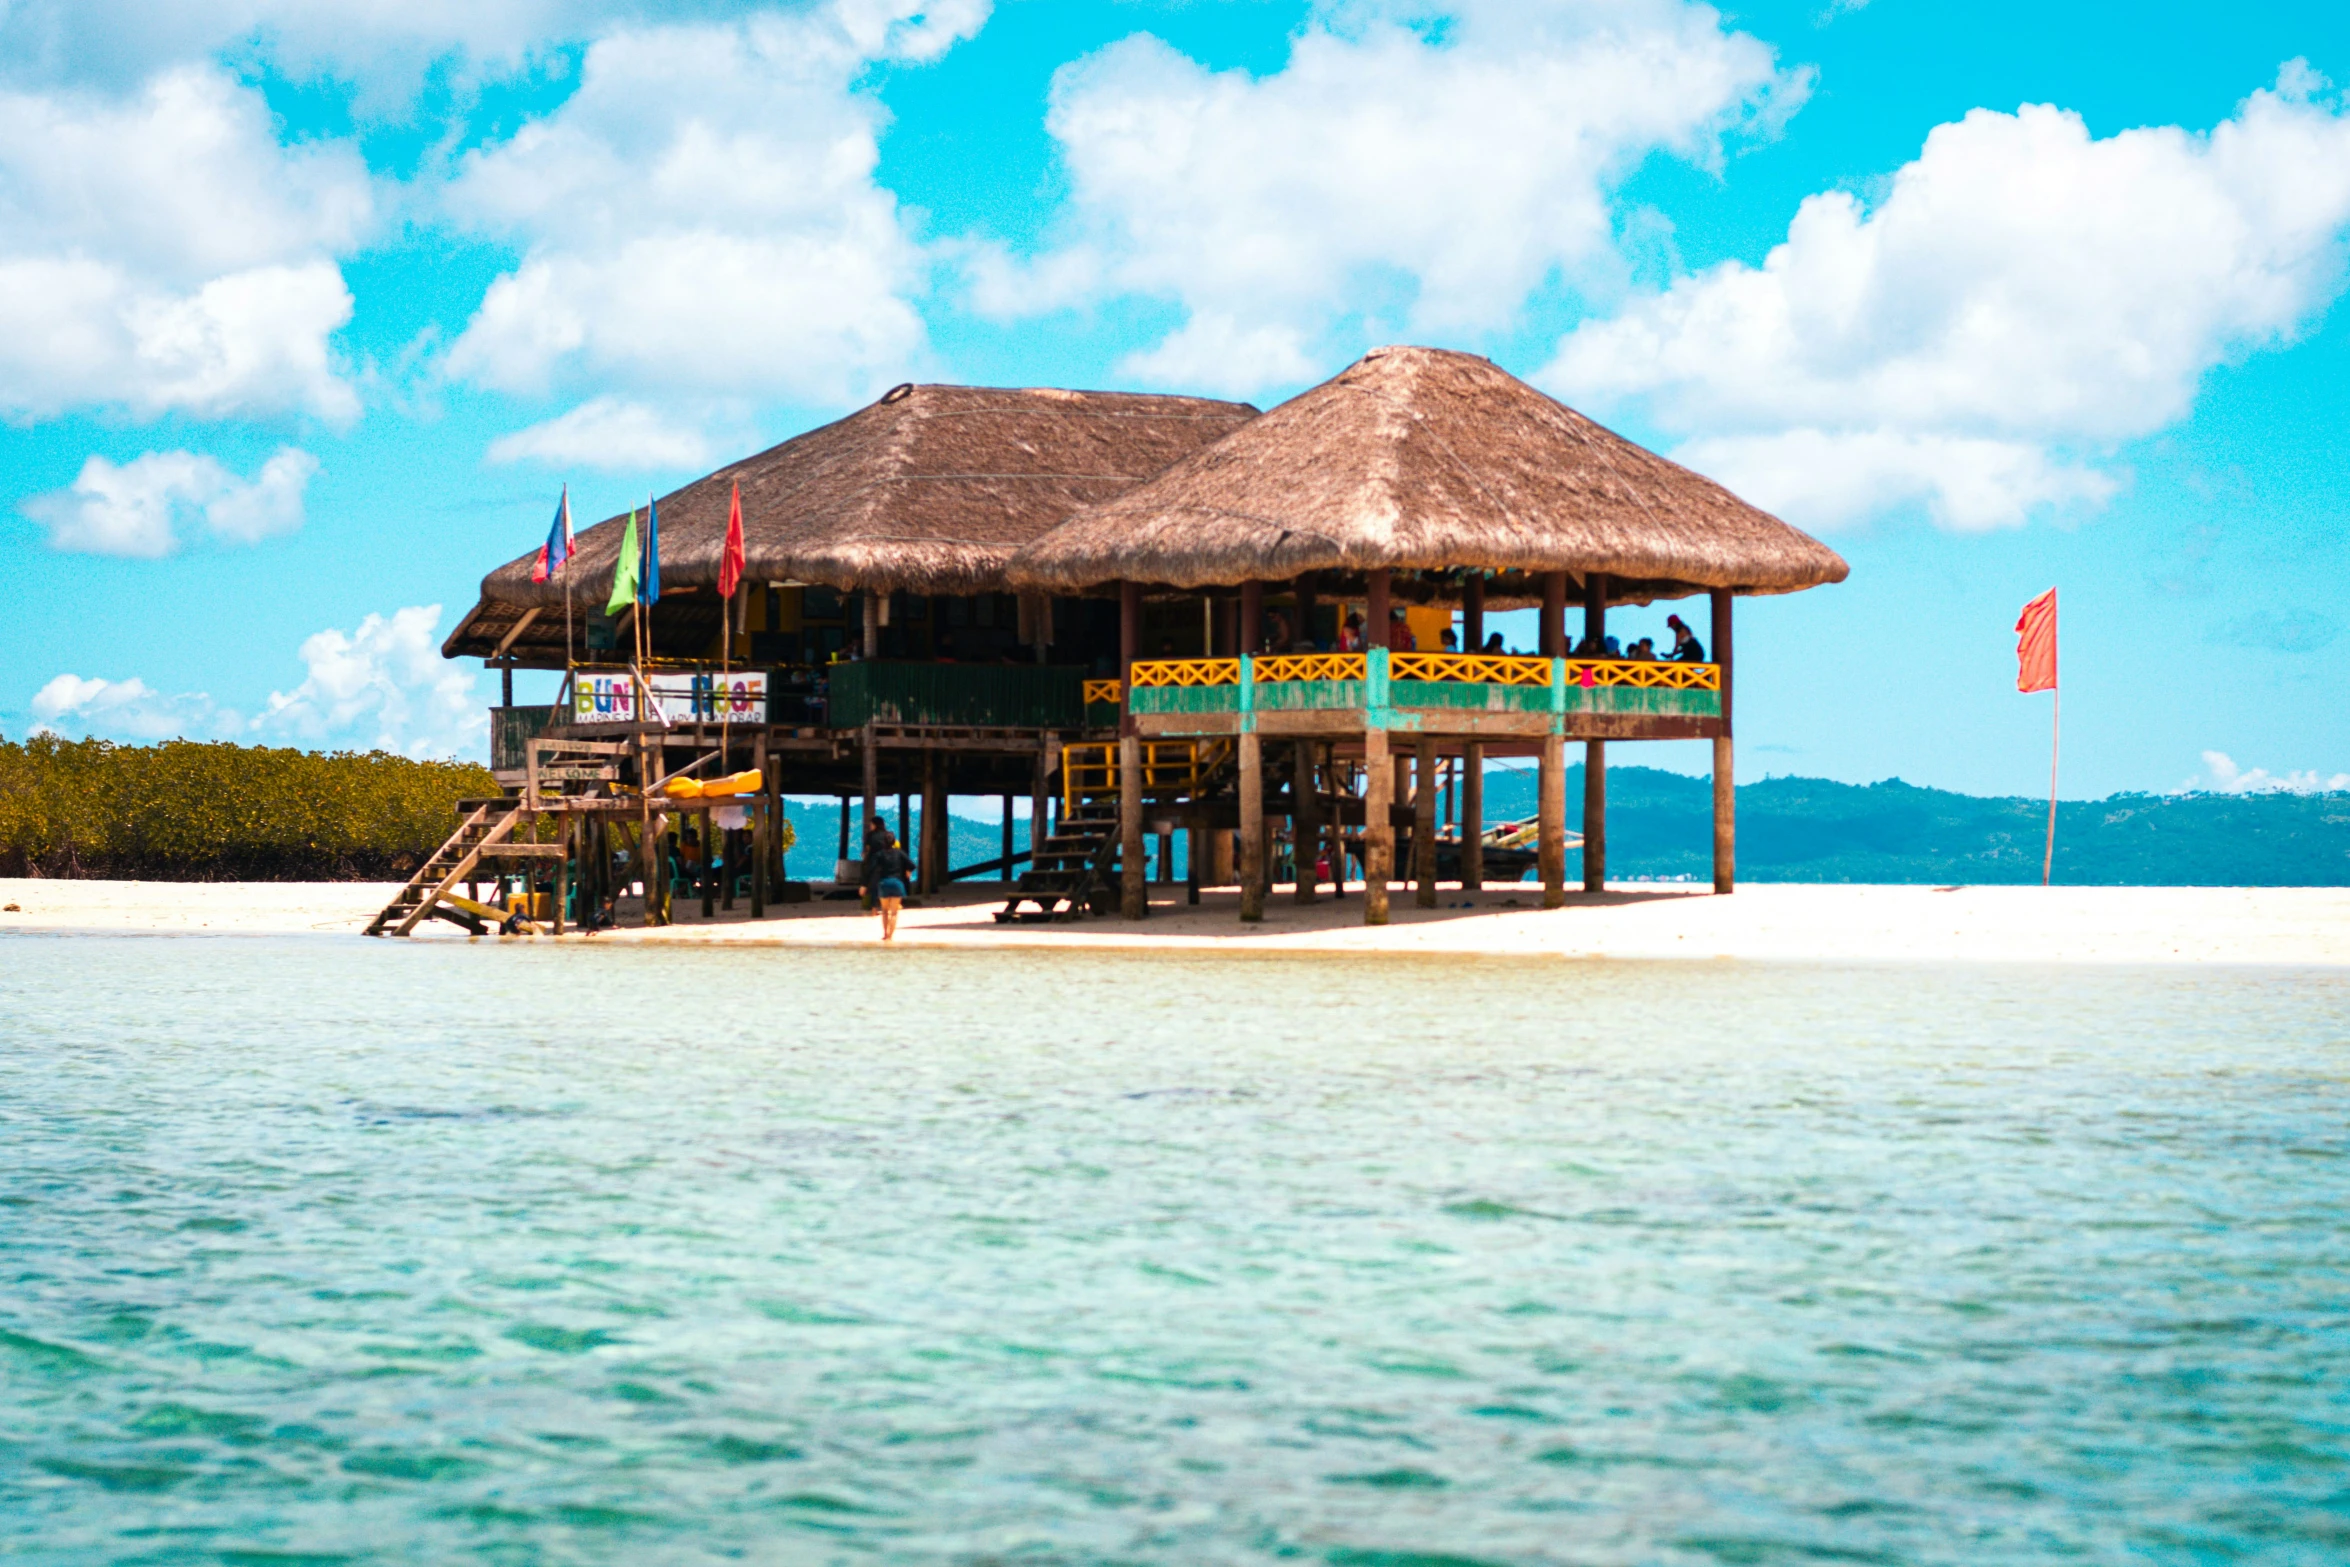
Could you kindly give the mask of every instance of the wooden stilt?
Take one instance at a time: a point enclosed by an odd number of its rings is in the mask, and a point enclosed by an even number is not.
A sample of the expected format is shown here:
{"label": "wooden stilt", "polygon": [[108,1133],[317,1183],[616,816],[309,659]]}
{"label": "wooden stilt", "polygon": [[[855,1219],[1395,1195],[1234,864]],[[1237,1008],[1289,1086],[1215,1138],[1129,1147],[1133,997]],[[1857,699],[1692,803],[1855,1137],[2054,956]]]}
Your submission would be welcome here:
{"label": "wooden stilt", "polygon": [[1321,815],[1315,761],[1319,745],[1314,741],[1302,739],[1294,743],[1293,840],[1295,866],[1294,901],[1299,904],[1312,904],[1318,897],[1318,879],[1315,863],[1321,848]]}
{"label": "wooden stilt", "polygon": [[1143,788],[1141,743],[1138,737],[1130,733],[1120,738],[1119,805],[1121,915],[1127,919],[1145,919],[1148,911],[1143,820]]}
{"label": "wooden stilt", "polygon": [[1201,877],[1208,830],[1194,823],[1187,830],[1185,869],[1186,903],[1195,906],[1200,902]]}
{"label": "wooden stilt", "polygon": [[1586,774],[1584,782],[1583,843],[1582,853],[1585,891],[1594,894],[1604,892],[1606,880],[1606,823],[1605,742],[1600,740],[1586,741]]}
{"label": "wooden stilt", "polygon": [[1437,758],[1433,737],[1422,735],[1415,740],[1414,751],[1416,779],[1414,789],[1413,868],[1416,906],[1431,909],[1437,906],[1435,831],[1438,787],[1436,776]]}
{"label": "wooden stilt", "polygon": [[947,783],[937,752],[925,750],[922,763],[922,793],[920,887],[925,894],[937,894],[947,883],[949,832]]}
{"label": "wooden stilt", "polygon": [[767,912],[771,865],[776,861],[781,805],[779,759],[770,757],[765,733],[761,731],[754,743],[753,762],[762,774],[760,806],[749,834],[750,918],[763,919]]}
{"label": "wooden stilt", "polygon": [[1009,793],[1001,795],[1001,841],[999,875],[999,882],[1008,883],[1014,879],[1013,861],[1015,852],[1013,796]]}
{"label": "wooden stilt", "polygon": [[571,861],[575,852],[576,830],[573,814],[566,812],[558,817],[560,855],[557,859],[552,894],[552,933],[559,938],[565,933],[565,910],[571,883]]}
{"label": "wooden stilt", "polygon": [[1239,601],[1239,649],[1241,653],[1253,656],[1263,651],[1263,583],[1251,579],[1241,585]]}
{"label": "wooden stilt", "polygon": [[1239,735],[1238,754],[1240,810],[1238,879],[1240,894],[1240,918],[1246,922],[1262,921],[1263,915],[1266,850],[1261,737],[1252,729]]}
{"label": "wooden stilt", "polygon": [[1484,761],[1482,744],[1471,742],[1464,745],[1460,789],[1460,837],[1464,891],[1474,893],[1482,891],[1484,879],[1483,835],[1484,827],[1483,787]]}
{"label": "wooden stilt", "polygon": [[[1339,811],[1333,810],[1322,814],[1323,838],[1331,868],[1332,897],[1344,898],[1347,875],[1347,856],[1343,824]],[[1319,787],[1326,784],[1332,797],[1344,793],[1347,787],[1330,745],[1316,746],[1321,771]]]}
{"label": "wooden stilt", "polygon": [[1553,734],[1542,737],[1538,769],[1538,861],[1543,888],[1542,901],[1544,908],[1561,908],[1565,901],[1565,765],[1563,736]]}
{"label": "wooden stilt", "polygon": [[1387,731],[1372,728],[1365,733],[1366,817],[1363,844],[1365,887],[1364,924],[1377,926],[1389,923],[1389,881],[1392,869],[1394,840],[1392,818],[1394,771],[1390,761]]}
{"label": "wooden stilt", "polygon": [[706,807],[698,813],[698,831],[701,848],[701,916],[705,921],[714,918],[716,912],[717,876],[714,867],[716,857],[713,836],[713,819],[711,811]]}
{"label": "wooden stilt", "polygon": [[879,756],[874,726],[869,721],[863,728],[861,740],[862,781],[863,785],[862,816],[857,825],[856,852],[860,863],[865,857],[865,845],[868,835],[879,820],[878,805]]}
{"label": "wooden stilt", "polygon": [[1729,894],[1735,886],[1735,797],[1732,710],[1733,666],[1732,637],[1732,594],[1719,588],[1711,594],[1713,655],[1720,672],[1720,731],[1713,741],[1713,863],[1715,893]]}
{"label": "wooden stilt", "polygon": [[1567,575],[1564,571],[1545,572],[1542,577],[1543,599],[1539,637],[1541,657],[1557,658],[1566,656],[1566,646],[1564,633]]}
{"label": "wooden stilt", "polygon": [[640,735],[638,748],[640,761],[640,832],[638,844],[638,867],[643,890],[641,916],[643,926],[658,925],[660,911],[657,868],[659,857],[653,822],[652,788],[659,776],[658,749],[648,737]]}
{"label": "wooden stilt", "polygon": [[907,759],[901,754],[894,769],[897,814],[896,837],[899,846],[911,855],[919,851],[919,845],[912,835],[911,811],[912,787]]}

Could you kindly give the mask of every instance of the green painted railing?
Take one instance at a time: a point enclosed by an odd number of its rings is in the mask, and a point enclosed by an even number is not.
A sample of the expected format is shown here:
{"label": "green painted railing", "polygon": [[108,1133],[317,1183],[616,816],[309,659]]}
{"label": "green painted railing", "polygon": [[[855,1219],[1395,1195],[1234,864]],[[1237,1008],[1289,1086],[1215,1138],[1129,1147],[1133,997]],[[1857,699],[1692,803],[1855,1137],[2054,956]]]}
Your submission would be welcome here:
{"label": "green painted railing", "polygon": [[1086,672],[1075,667],[878,661],[829,665],[828,725],[835,728],[856,728],[868,723],[1074,729],[1084,725],[1082,686]]}

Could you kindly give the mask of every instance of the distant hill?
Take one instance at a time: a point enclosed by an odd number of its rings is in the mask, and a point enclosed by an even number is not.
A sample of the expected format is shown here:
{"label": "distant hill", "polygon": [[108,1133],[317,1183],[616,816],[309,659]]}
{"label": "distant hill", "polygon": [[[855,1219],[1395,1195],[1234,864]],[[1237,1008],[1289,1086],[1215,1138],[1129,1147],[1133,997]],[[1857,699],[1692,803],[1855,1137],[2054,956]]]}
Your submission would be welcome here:
{"label": "distant hill", "polygon": [[[1738,789],[1738,869],[1741,880],[1840,883],[2036,883],[2040,877],[2046,800],[1978,797],[1891,781],[1863,786],[1800,778],[1772,778]],[[2350,886],[2350,794],[2124,795],[2059,805],[2055,880],[2073,885]],[[1710,782],[1641,766],[1609,768],[1610,878],[1710,880]],[[790,812],[800,841],[789,857],[793,876],[828,877],[838,834],[837,807],[795,804]],[[1531,769],[1490,775],[1488,819],[1514,819],[1535,813]],[[951,831],[954,864],[972,864],[998,853],[999,823],[956,816]],[[1569,826],[1579,825],[1583,769],[1575,765],[1568,776]],[[1579,856],[1569,854],[1569,879],[1580,878]]]}

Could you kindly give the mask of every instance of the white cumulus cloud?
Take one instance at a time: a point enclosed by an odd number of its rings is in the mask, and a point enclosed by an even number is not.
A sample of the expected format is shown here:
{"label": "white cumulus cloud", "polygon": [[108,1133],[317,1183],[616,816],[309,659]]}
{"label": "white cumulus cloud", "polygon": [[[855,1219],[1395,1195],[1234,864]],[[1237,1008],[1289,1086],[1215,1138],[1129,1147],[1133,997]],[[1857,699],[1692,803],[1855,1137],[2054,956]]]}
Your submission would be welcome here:
{"label": "white cumulus cloud", "polygon": [[268,459],[251,480],[240,479],[213,458],[180,450],[150,453],[118,465],[101,456],[90,456],[71,487],[24,501],[22,512],[47,528],[52,547],[67,551],[147,558],[169,555],[180,545],[180,526],[197,516],[217,539],[249,545],[303,526],[306,487],[318,470],[317,460],[305,451],[287,446]]}
{"label": "white cumulus cloud", "polygon": [[676,422],[644,404],[600,396],[564,414],[493,440],[486,454],[494,464],[530,461],[556,466],[578,466],[618,470],[703,466],[710,457],[710,444],[698,431]]}
{"label": "white cumulus cloud", "polygon": [[1127,368],[1151,379],[1245,392],[1302,378],[1327,356],[1321,342],[1360,312],[1388,330],[1445,334],[1502,326],[1546,278],[1615,272],[1613,187],[1655,150],[1710,163],[1726,131],[1792,111],[1806,83],[1778,72],[1767,46],[1725,28],[1712,9],[1675,0],[1465,0],[1438,13],[1424,6],[1328,4],[1307,21],[1277,73],[1213,72],[1150,35],[1131,36],[1059,71],[1047,122],[1070,180],[1064,242],[1026,261],[983,249],[972,258],[973,302],[987,313],[1022,314],[1134,293],[1181,305],[1185,323]]}
{"label": "white cumulus cloud", "polygon": [[144,417],[177,411],[204,417],[299,411],[338,421],[356,416],[357,398],[334,366],[328,340],[350,317],[352,302],[333,257],[356,247],[373,218],[374,194],[357,152],[340,142],[283,146],[259,93],[208,66],[169,68],[125,97],[70,91],[0,91],[0,415],[41,419],[78,406],[115,406]]}
{"label": "white cumulus cloud", "polygon": [[2209,750],[2202,752],[2205,776],[2187,781],[2185,789],[2229,794],[2284,793],[2307,794],[2350,790],[2350,772],[2323,775],[2312,769],[2273,774],[2261,767],[2241,768],[2224,752]]}
{"label": "white cumulus cloud", "polygon": [[333,744],[392,751],[413,756],[445,756],[479,751],[486,740],[487,718],[470,673],[439,654],[441,605],[403,607],[389,616],[368,614],[355,630],[325,629],[304,640],[299,649],[307,677],[290,692],[273,692],[250,726],[255,735],[311,745]]}
{"label": "white cumulus cloud", "polygon": [[2152,434],[2186,415],[2207,370],[2299,332],[2339,290],[2350,205],[2350,119],[2298,62],[2208,133],[2156,126],[2095,139],[2077,114],[2043,104],[2004,114],[1981,109],[1935,129],[1875,202],[1839,190],[1808,197],[1762,266],[1725,262],[1574,331],[1539,380],[1568,399],[1644,407],[1659,426],[1689,439],[1687,458],[1801,522],[1833,524],[1915,502],[1953,528],[2012,526],[2039,508],[2102,500],[2116,484],[2098,465],[2116,445]]}
{"label": "white cumulus cloud", "polygon": [[858,81],[875,60],[928,59],[977,28],[987,12],[982,0],[919,8],[907,0],[839,0],[803,11],[758,13],[737,22],[613,30],[588,48],[575,94],[504,141],[466,156],[445,201],[457,222],[520,246],[520,264],[494,282],[447,358],[452,374],[495,389],[530,392],[582,380],[646,390],[837,400],[899,375],[926,339],[911,297],[924,286],[927,262],[874,173],[885,110]]}
{"label": "white cumulus cloud", "polygon": [[35,693],[29,704],[39,730],[76,737],[92,734],[115,739],[154,741],[177,738],[224,738],[239,732],[243,721],[234,711],[218,708],[205,693],[163,694],[136,677],[115,681],[66,673],[56,676]]}

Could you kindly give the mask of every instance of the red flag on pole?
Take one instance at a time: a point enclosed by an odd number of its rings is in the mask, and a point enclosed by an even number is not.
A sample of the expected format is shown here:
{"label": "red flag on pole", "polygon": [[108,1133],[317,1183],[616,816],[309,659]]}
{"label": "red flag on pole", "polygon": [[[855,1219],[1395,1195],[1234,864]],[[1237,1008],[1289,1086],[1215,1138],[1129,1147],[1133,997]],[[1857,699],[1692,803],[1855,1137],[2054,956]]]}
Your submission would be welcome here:
{"label": "red flag on pole", "polygon": [[2017,689],[2025,693],[2056,689],[2058,682],[2057,590],[2053,587],[2024,606],[2015,628],[2018,635],[2017,654],[2019,663]]}
{"label": "red flag on pole", "polygon": [[2057,765],[2061,696],[2058,686],[2057,590],[2053,587],[2024,606],[2017,623],[2018,691],[2027,693],[2045,690],[2055,693],[2052,700],[2051,790],[2046,846],[2044,850],[2043,886],[2051,884],[2057,805]]}
{"label": "red flag on pole", "polygon": [[739,586],[745,565],[745,556],[738,480],[733,487],[728,521],[719,574],[718,590],[722,598],[731,599]]}

